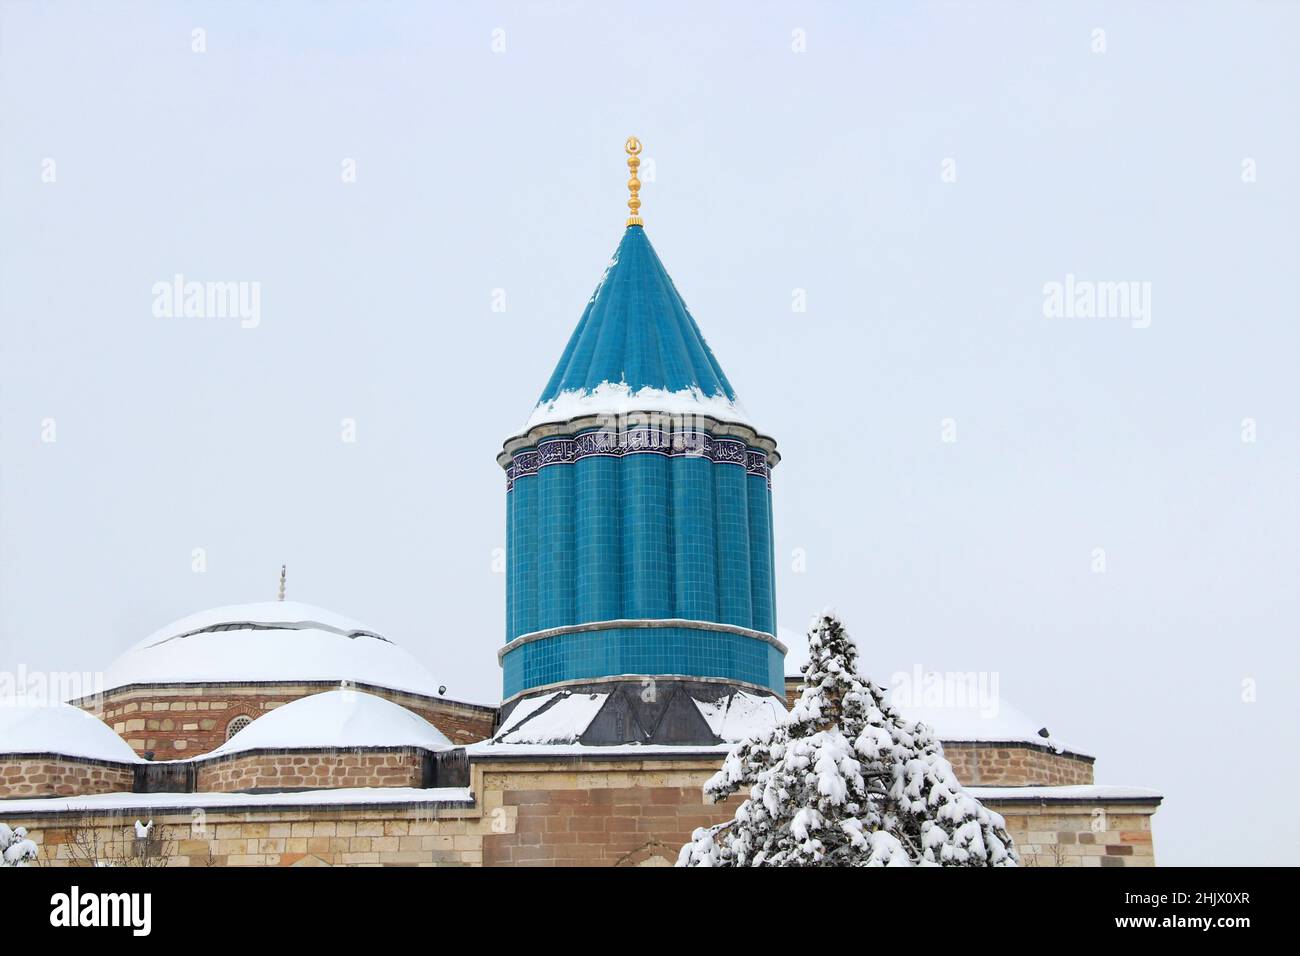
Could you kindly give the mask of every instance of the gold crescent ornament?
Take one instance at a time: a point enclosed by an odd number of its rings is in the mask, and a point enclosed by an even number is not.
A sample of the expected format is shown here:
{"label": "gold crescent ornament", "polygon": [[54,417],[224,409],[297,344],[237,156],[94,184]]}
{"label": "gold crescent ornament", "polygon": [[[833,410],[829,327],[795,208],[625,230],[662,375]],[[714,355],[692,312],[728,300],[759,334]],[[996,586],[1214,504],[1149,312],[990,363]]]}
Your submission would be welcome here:
{"label": "gold crescent ornament", "polygon": [[640,163],[639,155],[644,147],[636,136],[629,136],[625,143],[625,150],[628,155],[627,163],[630,175],[628,186],[630,194],[628,205],[630,215],[626,222],[626,226],[643,226],[643,221],[639,214],[640,205],[639,192],[641,184],[637,174]]}

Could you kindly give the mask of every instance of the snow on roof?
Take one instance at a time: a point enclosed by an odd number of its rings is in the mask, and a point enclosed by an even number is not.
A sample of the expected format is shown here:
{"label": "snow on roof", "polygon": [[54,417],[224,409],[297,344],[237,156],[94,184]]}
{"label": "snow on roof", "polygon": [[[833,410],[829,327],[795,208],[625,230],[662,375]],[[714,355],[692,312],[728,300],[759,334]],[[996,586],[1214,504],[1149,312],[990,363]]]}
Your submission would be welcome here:
{"label": "snow on roof", "polygon": [[135,684],[300,681],[349,681],[430,696],[438,695],[438,682],[422,664],[393,642],[345,617],[303,603],[278,601],[218,608],[187,616],[163,628],[131,647],[111,664],[105,675],[104,690]]}
{"label": "snow on roof", "polygon": [[[944,743],[1027,743],[1082,755],[1086,753],[1053,737],[1044,738],[1037,732],[1045,726],[1043,722],[1031,719],[998,693],[989,700],[978,700],[979,694],[954,695],[954,703],[931,703],[927,700],[916,706],[901,698],[900,687],[889,688],[888,698],[906,719],[927,724]],[[779,625],[778,638],[788,648],[785,660],[786,678],[798,678],[808,659],[807,634]],[[926,688],[916,688],[915,695],[925,698]],[[911,686],[917,683],[913,675],[909,675]],[[886,682],[877,680],[884,687]]]}
{"label": "snow on roof", "polygon": [[470,788],[395,788],[349,788],[285,792],[251,793],[229,792],[159,793],[113,793],[68,797],[7,799],[0,802],[0,817],[21,815],[30,816],[56,812],[93,813],[120,810],[146,810],[161,811],[175,809],[187,812],[194,808],[217,810],[228,808],[325,805],[338,806],[395,804],[474,803]]}
{"label": "snow on roof", "polygon": [[[564,691],[538,699],[521,702],[506,722],[504,731],[493,738],[493,743],[510,744],[551,744],[576,742],[590,724],[609,696],[605,693],[574,694]],[[533,704],[535,700],[541,700],[524,714],[522,719],[515,718],[525,705]],[[544,705],[554,701],[548,708],[543,709]]]}
{"label": "snow on roof", "polygon": [[546,705],[556,698],[560,691],[520,700],[510,713],[508,718],[503,721],[498,731],[498,735],[512,731],[542,707]]}
{"label": "snow on roof", "polygon": [[[86,796],[12,799],[0,801],[0,817],[35,816],[57,812],[111,812],[117,810],[189,810],[196,808],[219,810],[226,808],[329,805],[334,806],[355,806],[387,804],[473,803],[473,795],[469,788],[348,788],[342,789],[263,793],[215,792],[181,793],[111,793]],[[1102,785],[1078,785],[1053,787],[965,787],[967,791],[980,800],[1040,800],[1051,801],[1160,800],[1162,796],[1159,791],[1146,788]],[[528,753],[549,754],[579,751],[590,753],[591,747],[525,747]],[[603,751],[648,753],[679,752],[682,748],[627,747],[623,748],[599,748]],[[517,748],[497,747],[484,749],[514,752]]]}
{"label": "snow on roof", "polygon": [[985,706],[973,702],[963,706],[895,706],[906,719],[924,723],[933,729],[942,742],[949,743],[1024,743],[1053,748],[1059,753],[1067,749],[1074,753],[1081,752],[1052,737],[1043,737],[1037,732],[1045,725],[1031,719],[1005,700],[998,699]]}
{"label": "snow on roof", "polygon": [[218,756],[258,749],[378,747],[419,747],[430,750],[451,748],[451,742],[433,725],[420,716],[386,699],[356,690],[342,689],[304,697],[284,705],[255,720],[207,756]]}
{"label": "snow on roof", "polygon": [[632,412],[651,411],[679,415],[706,416],[722,421],[752,426],[749,417],[737,400],[728,399],[724,394],[706,395],[696,385],[673,392],[648,385],[635,390],[625,383],[604,381],[594,388],[568,390],[538,404],[524,427],[524,432],[538,425],[559,422],[590,415],[624,415]]}
{"label": "snow on roof", "polygon": [[693,701],[715,735],[730,743],[750,738],[770,729],[787,716],[787,711],[779,699],[769,696],[760,696],[737,692],[710,702],[697,700]]}
{"label": "snow on roof", "polygon": [[596,760],[604,758],[707,755],[722,758],[728,754],[734,745],[729,743],[706,745],[654,744],[633,743],[593,746],[576,743],[534,744],[509,744],[490,739],[464,746],[466,753],[475,758],[516,758],[532,756],[545,757],[563,756]]}
{"label": "snow on roof", "polygon": [[[572,744],[576,752],[587,752],[597,748],[585,747],[577,743],[608,698],[606,693],[575,694],[568,691],[561,691],[523,700],[503,723],[501,731],[489,742],[469,748],[489,753],[495,745],[508,745],[511,752],[521,752],[522,746],[535,745],[542,752],[555,753]],[[692,700],[711,730],[728,745],[770,729],[787,714],[781,699],[738,691],[711,702]],[[612,753],[629,747],[644,754],[654,747],[641,744],[626,744],[623,748],[604,746],[598,748],[601,753]],[[708,750],[708,745],[688,749]]]}
{"label": "snow on roof", "polygon": [[143,761],[122,738],[98,718],[76,707],[60,702],[40,702],[20,698],[17,702],[0,703],[0,753],[9,754],[55,753],[69,756],[124,763],[138,763]]}
{"label": "snow on roof", "polygon": [[220,607],[200,611],[177,620],[156,631],[134,646],[139,647],[151,646],[171,638],[219,626],[226,626],[240,622],[262,625],[282,625],[286,627],[311,627],[344,635],[363,634],[379,637],[377,633],[364,628],[360,623],[331,611],[300,602],[284,601],[270,601]]}

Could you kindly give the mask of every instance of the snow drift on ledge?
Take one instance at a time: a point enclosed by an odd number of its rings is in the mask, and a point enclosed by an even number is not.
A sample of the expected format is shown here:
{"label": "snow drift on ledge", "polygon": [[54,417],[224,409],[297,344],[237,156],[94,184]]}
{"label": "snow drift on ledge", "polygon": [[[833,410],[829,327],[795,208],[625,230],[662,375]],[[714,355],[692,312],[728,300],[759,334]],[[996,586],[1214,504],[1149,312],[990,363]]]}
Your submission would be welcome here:
{"label": "snow drift on ledge", "polygon": [[697,415],[753,427],[740,402],[729,400],[724,394],[706,395],[696,386],[672,392],[649,386],[633,391],[627,384],[605,381],[593,389],[571,390],[560,393],[555,399],[538,404],[524,427],[524,432],[538,425],[563,422],[579,417],[594,415],[621,415],[633,412],[662,412],[675,415]]}

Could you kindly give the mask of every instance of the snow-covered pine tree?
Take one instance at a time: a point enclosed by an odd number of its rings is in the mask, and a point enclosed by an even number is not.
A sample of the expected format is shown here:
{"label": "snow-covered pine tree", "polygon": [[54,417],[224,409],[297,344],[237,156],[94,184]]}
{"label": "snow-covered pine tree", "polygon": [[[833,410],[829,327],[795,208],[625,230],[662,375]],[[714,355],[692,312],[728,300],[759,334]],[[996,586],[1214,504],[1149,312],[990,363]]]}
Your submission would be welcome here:
{"label": "snow-covered pine tree", "polygon": [[705,784],[706,795],[720,801],[748,786],[749,795],[730,822],[697,830],[679,855],[678,866],[1013,866],[1019,861],[1001,818],[963,790],[928,726],[904,720],[885,699],[884,691],[857,671],[857,648],[836,616],[830,612],[814,617],[809,633],[809,660],[803,669],[803,693],[784,723],[735,747],[718,773]]}
{"label": "snow-covered pine tree", "polygon": [[23,866],[36,858],[38,851],[36,844],[28,838],[25,828],[19,827],[11,829],[7,824],[0,823],[0,867]]}

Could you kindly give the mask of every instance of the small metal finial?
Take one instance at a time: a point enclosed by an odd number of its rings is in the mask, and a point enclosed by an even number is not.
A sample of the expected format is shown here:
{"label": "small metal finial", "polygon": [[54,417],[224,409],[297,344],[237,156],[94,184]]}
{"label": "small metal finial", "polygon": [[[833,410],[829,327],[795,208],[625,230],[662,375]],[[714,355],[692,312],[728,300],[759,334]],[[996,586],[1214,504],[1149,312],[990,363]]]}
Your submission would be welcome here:
{"label": "small metal finial", "polygon": [[630,136],[625,143],[625,150],[628,155],[627,164],[629,168],[630,176],[628,183],[630,194],[628,205],[631,214],[626,222],[626,226],[643,226],[643,221],[638,213],[641,203],[638,195],[641,184],[637,174],[640,163],[639,155],[642,150],[642,144],[636,136]]}
{"label": "small metal finial", "polygon": [[279,584],[278,601],[283,602],[285,599],[287,570],[287,565],[282,565],[280,573]]}

